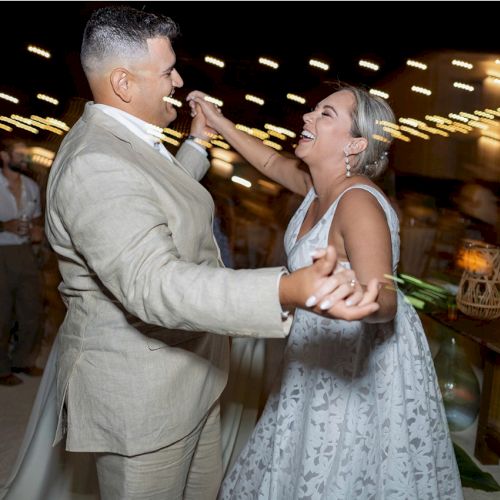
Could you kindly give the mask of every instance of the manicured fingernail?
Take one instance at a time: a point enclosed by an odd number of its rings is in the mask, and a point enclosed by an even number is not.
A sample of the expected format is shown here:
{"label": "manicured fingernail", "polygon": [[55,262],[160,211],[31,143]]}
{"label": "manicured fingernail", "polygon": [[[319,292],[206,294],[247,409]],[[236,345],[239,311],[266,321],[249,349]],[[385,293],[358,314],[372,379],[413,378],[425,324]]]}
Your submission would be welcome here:
{"label": "manicured fingernail", "polygon": [[330,300],[326,300],[322,302],[319,307],[320,307],[321,310],[325,310],[330,308],[332,306],[332,302]]}
{"label": "manicured fingernail", "polygon": [[305,304],[307,308],[308,307],[313,307],[317,302],[317,298],[314,296],[312,296],[308,298]]}

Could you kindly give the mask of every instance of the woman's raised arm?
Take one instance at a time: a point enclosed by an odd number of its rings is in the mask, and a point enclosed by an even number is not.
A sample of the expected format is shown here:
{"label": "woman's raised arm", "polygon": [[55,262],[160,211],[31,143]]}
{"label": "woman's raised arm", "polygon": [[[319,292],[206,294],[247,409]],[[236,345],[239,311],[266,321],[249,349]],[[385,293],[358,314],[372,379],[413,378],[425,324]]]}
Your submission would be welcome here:
{"label": "woman's raised arm", "polygon": [[289,158],[284,156],[258,139],[236,128],[234,123],[223,115],[218,107],[205,100],[205,94],[199,91],[192,91],[187,98],[193,113],[201,111],[205,115],[208,125],[219,133],[224,136],[225,140],[255,168],[266,176],[295,193],[305,196],[312,185],[310,174],[300,168],[302,162],[297,158]]}

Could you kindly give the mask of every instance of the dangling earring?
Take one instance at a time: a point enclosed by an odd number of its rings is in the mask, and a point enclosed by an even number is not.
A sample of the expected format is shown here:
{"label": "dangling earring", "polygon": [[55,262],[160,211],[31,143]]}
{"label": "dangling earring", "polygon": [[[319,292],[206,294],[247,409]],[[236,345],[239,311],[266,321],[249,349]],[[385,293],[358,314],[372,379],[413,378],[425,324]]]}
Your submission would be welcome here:
{"label": "dangling earring", "polygon": [[344,150],[345,157],[346,173],[346,177],[350,177],[351,175],[351,167],[349,159],[349,155],[348,155],[347,151]]}

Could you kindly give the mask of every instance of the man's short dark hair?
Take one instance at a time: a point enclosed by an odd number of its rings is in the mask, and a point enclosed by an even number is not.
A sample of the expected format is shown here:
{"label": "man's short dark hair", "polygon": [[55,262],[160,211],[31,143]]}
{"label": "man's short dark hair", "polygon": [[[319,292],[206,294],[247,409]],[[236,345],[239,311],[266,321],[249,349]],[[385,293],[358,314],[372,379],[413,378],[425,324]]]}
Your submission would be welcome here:
{"label": "man's short dark hair", "polygon": [[94,11],[86,25],[81,48],[81,63],[86,74],[98,68],[100,63],[110,56],[117,57],[132,58],[136,55],[140,56],[148,52],[147,40],[159,37],[165,37],[172,41],[180,34],[178,25],[170,18],[164,15],[145,12],[128,6],[109,6]]}

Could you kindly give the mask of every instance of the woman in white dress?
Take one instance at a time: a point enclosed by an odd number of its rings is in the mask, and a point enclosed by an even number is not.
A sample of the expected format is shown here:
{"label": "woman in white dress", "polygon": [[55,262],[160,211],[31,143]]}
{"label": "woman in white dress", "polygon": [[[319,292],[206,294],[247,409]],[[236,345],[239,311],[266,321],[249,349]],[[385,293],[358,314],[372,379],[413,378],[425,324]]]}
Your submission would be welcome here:
{"label": "woman in white dress", "polygon": [[[422,326],[414,309],[404,301],[401,293],[382,288],[378,297],[379,310],[361,321],[330,320],[305,310],[297,310],[285,353],[283,372],[251,437],[233,468],[227,474],[220,492],[221,499],[267,499],[271,500],[318,499],[338,500],[357,499],[462,499],[461,484],[431,355]],[[304,127],[293,158],[286,158],[254,138],[240,131],[198,92],[192,92],[187,99],[200,105],[210,124],[253,165],[270,178],[306,198],[290,222],[285,238],[289,269],[294,270],[310,264],[312,251],[330,244],[335,246],[341,266],[354,270],[362,284],[395,273],[399,257],[399,228],[397,216],[384,195],[371,180],[386,167],[391,136],[383,130],[383,121],[394,122],[394,115],[386,102],[361,89],[346,87],[323,99],[312,111],[304,115]]]}

